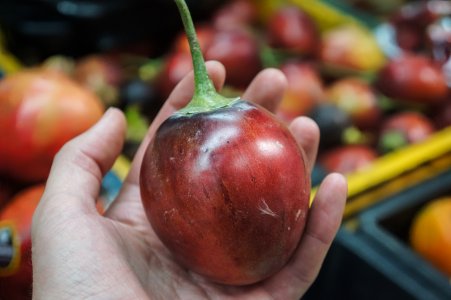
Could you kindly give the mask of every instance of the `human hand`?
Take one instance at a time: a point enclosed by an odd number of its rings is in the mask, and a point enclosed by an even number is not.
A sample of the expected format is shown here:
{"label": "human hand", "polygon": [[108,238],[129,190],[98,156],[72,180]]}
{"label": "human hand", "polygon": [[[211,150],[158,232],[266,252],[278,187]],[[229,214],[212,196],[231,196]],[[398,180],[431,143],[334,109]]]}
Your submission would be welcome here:
{"label": "human hand", "polygon": [[[184,78],[175,89],[150,127],[147,135],[133,161],[128,175],[117,198],[103,216],[99,214],[95,205],[100,189],[102,177],[111,167],[122,149],[126,127],[124,117],[120,111],[111,108],[93,128],[66,144],[55,158],[43,197],[34,215],[32,232],[33,256],[33,299],[175,299],[200,299],[204,298],[223,299],[298,299],[304,294],[316,277],[326,254],[340,224],[346,197],[346,181],[341,175],[331,174],[325,178],[315,197],[303,237],[293,257],[281,271],[260,283],[239,287],[226,286],[212,283],[177,264],[153,231],[146,217],[142,206],[139,187],[139,172],[145,148],[159,126],[170,114],[184,106],[191,99],[193,92],[193,73]],[[280,71],[268,69],[261,72],[248,87],[242,98],[251,100],[273,111],[282,96],[287,82]],[[310,170],[316,158],[319,139],[319,129],[309,118],[301,117],[291,122],[290,129],[305,152]],[[216,62],[209,62],[207,66],[211,78],[219,90],[223,85],[225,74],[223,66]]]}

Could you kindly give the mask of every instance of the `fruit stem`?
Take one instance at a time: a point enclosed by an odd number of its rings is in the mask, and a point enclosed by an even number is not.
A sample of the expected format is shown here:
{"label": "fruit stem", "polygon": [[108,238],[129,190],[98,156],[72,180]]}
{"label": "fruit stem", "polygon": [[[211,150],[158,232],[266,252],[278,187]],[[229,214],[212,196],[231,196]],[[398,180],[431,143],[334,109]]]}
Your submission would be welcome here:
{"label": "fruit stem", "polygon": [[187,5],[185,0],[175,0],[180,13],[190,48],[193,64],[195,88],[193,97],[186,107],[178,111],[178,113],[190,114],[195,113],[208,111],[222,107],[227,106],[236,99],[232,99],[221,96],[216,91],[213,83],[208,75],[204,59],[197,37],[194,25]]}

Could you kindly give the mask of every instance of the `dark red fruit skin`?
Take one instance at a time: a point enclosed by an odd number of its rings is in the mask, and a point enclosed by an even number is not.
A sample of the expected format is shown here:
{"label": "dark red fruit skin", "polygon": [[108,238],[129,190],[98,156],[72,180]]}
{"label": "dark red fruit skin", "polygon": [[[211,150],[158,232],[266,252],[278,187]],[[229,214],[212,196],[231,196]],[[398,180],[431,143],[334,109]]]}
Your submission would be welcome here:
{"label": "dark red fruit skin", "polygon": [[270,45],[274,47],[293,51],[300,54],[314,54],[319,48],[319,34],[316,25],[308,15],[295,6],[289,6],[287,7],[283,7],[274,12],[269,21],[267,27],[268,37]]}
{"label": "dark red fruit skin", "polygon": [[369,165],[377,158],[378,154],[374,149],[368,146],[364,145],[345,145],[330,150],[322,154],[319,160],[320,165],[329,172],[337,172],[343,174],[349,174],[353,172],[361,170]]}
{"label": "dark red fruit skin", "polygon": [[206,60],[216,60],[221,62],[225,67],[227,74],[226,84],[230,85],[236,88],[245,88],[262,68],[262,63],[260,58],[258,41],[254,35],[244,30],[235,30],[218,30],[214,36],[211,42],[205,51],[205,56]]}
{"label": "dark red fruit skin", "polygon": [[303,153],[286,127],[270,113],[264,109],[244,101],[239,101],[229,107],[190,116],[172,116],[162,124],[146,151],[141,170],[140,179],[141,192],[144,208],[154,230],[164,244],[181,264],[215,282],[236,285],[250,284],[261,280],[280,270],[293,253],[303,232],[309,207],[310,179],[303,157]]}
{"label": "dark red fruit skin", "polygon": [[445,77],[439,67],[431,62],[428,58],[418,55],[407,54],[393,59],[384,66],[378,75],[376,86],[381,92],[388,96],[402,101],[429,104],[441,103],[445,101],[446,97],[449,92]]}

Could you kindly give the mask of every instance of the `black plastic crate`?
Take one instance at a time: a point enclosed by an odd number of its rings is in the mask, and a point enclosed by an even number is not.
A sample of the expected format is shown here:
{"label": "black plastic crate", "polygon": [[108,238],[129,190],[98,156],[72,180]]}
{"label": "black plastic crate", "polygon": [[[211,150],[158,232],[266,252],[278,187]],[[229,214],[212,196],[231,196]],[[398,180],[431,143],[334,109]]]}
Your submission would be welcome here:
{"label": "black plastic crate", "polygon": [[451,169],[437,176],[407,189],[402,192],[392,196],[380,204],[362,213],[359,217],[360,225],[357,234],[361,235],[371,245],[382,255],[393,263],[398,265],[407,274],[435,294],[441,299],[451,299],[451,281],[445,275],[418,254],[410,247],[408,239],[410,226],[416,213],[427,203],[439,197],[447,195],[451,195]]}
{"label": "black plastic crate", "polygon": [[342,228],[338,233],[315,282],[302,299],[313,300],[331,299],[356,300],[400,299],[407,300],[413,299],[418,300],[435,300],[448,299],[437,293],[401,266],[398,262],[394,261],[363,235],[359,235]]}

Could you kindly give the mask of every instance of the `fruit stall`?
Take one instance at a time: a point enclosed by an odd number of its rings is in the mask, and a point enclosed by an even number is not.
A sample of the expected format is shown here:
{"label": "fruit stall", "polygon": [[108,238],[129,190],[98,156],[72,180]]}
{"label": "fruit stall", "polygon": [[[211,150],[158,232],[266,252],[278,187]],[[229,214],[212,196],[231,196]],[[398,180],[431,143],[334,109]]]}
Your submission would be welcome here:
{"label": "fruit stall", "polygon": [[[218,60],[224,65],[227,76],[221,93],[229,97],[239,97],[258,73],[266,68],[277,68],[286,76],[286,90],[273,112],[286,126],[299,116],[308,116],[317,123],[321,135],[316,163],[311,174],[312,201],[318,187],[327,174],[339,172],[348,179],[348,197],[341,226],[317,278],[303,299],[451,299],[451,0],[212,0],[187,1],[194,21],[198,40],[205,60]],[[189,44],[174,1],[43,1],[5,1],[0,6],[0,299],[29,299],[31,294],[31,219],[42,193],[54,158],[64,144],[93,126],[110,106],[123,110],[127,123],[126,139],[121,155],[103,179],[97,210],[102,214],[114,200],[150,125],[176,85],[193,67]]]}

